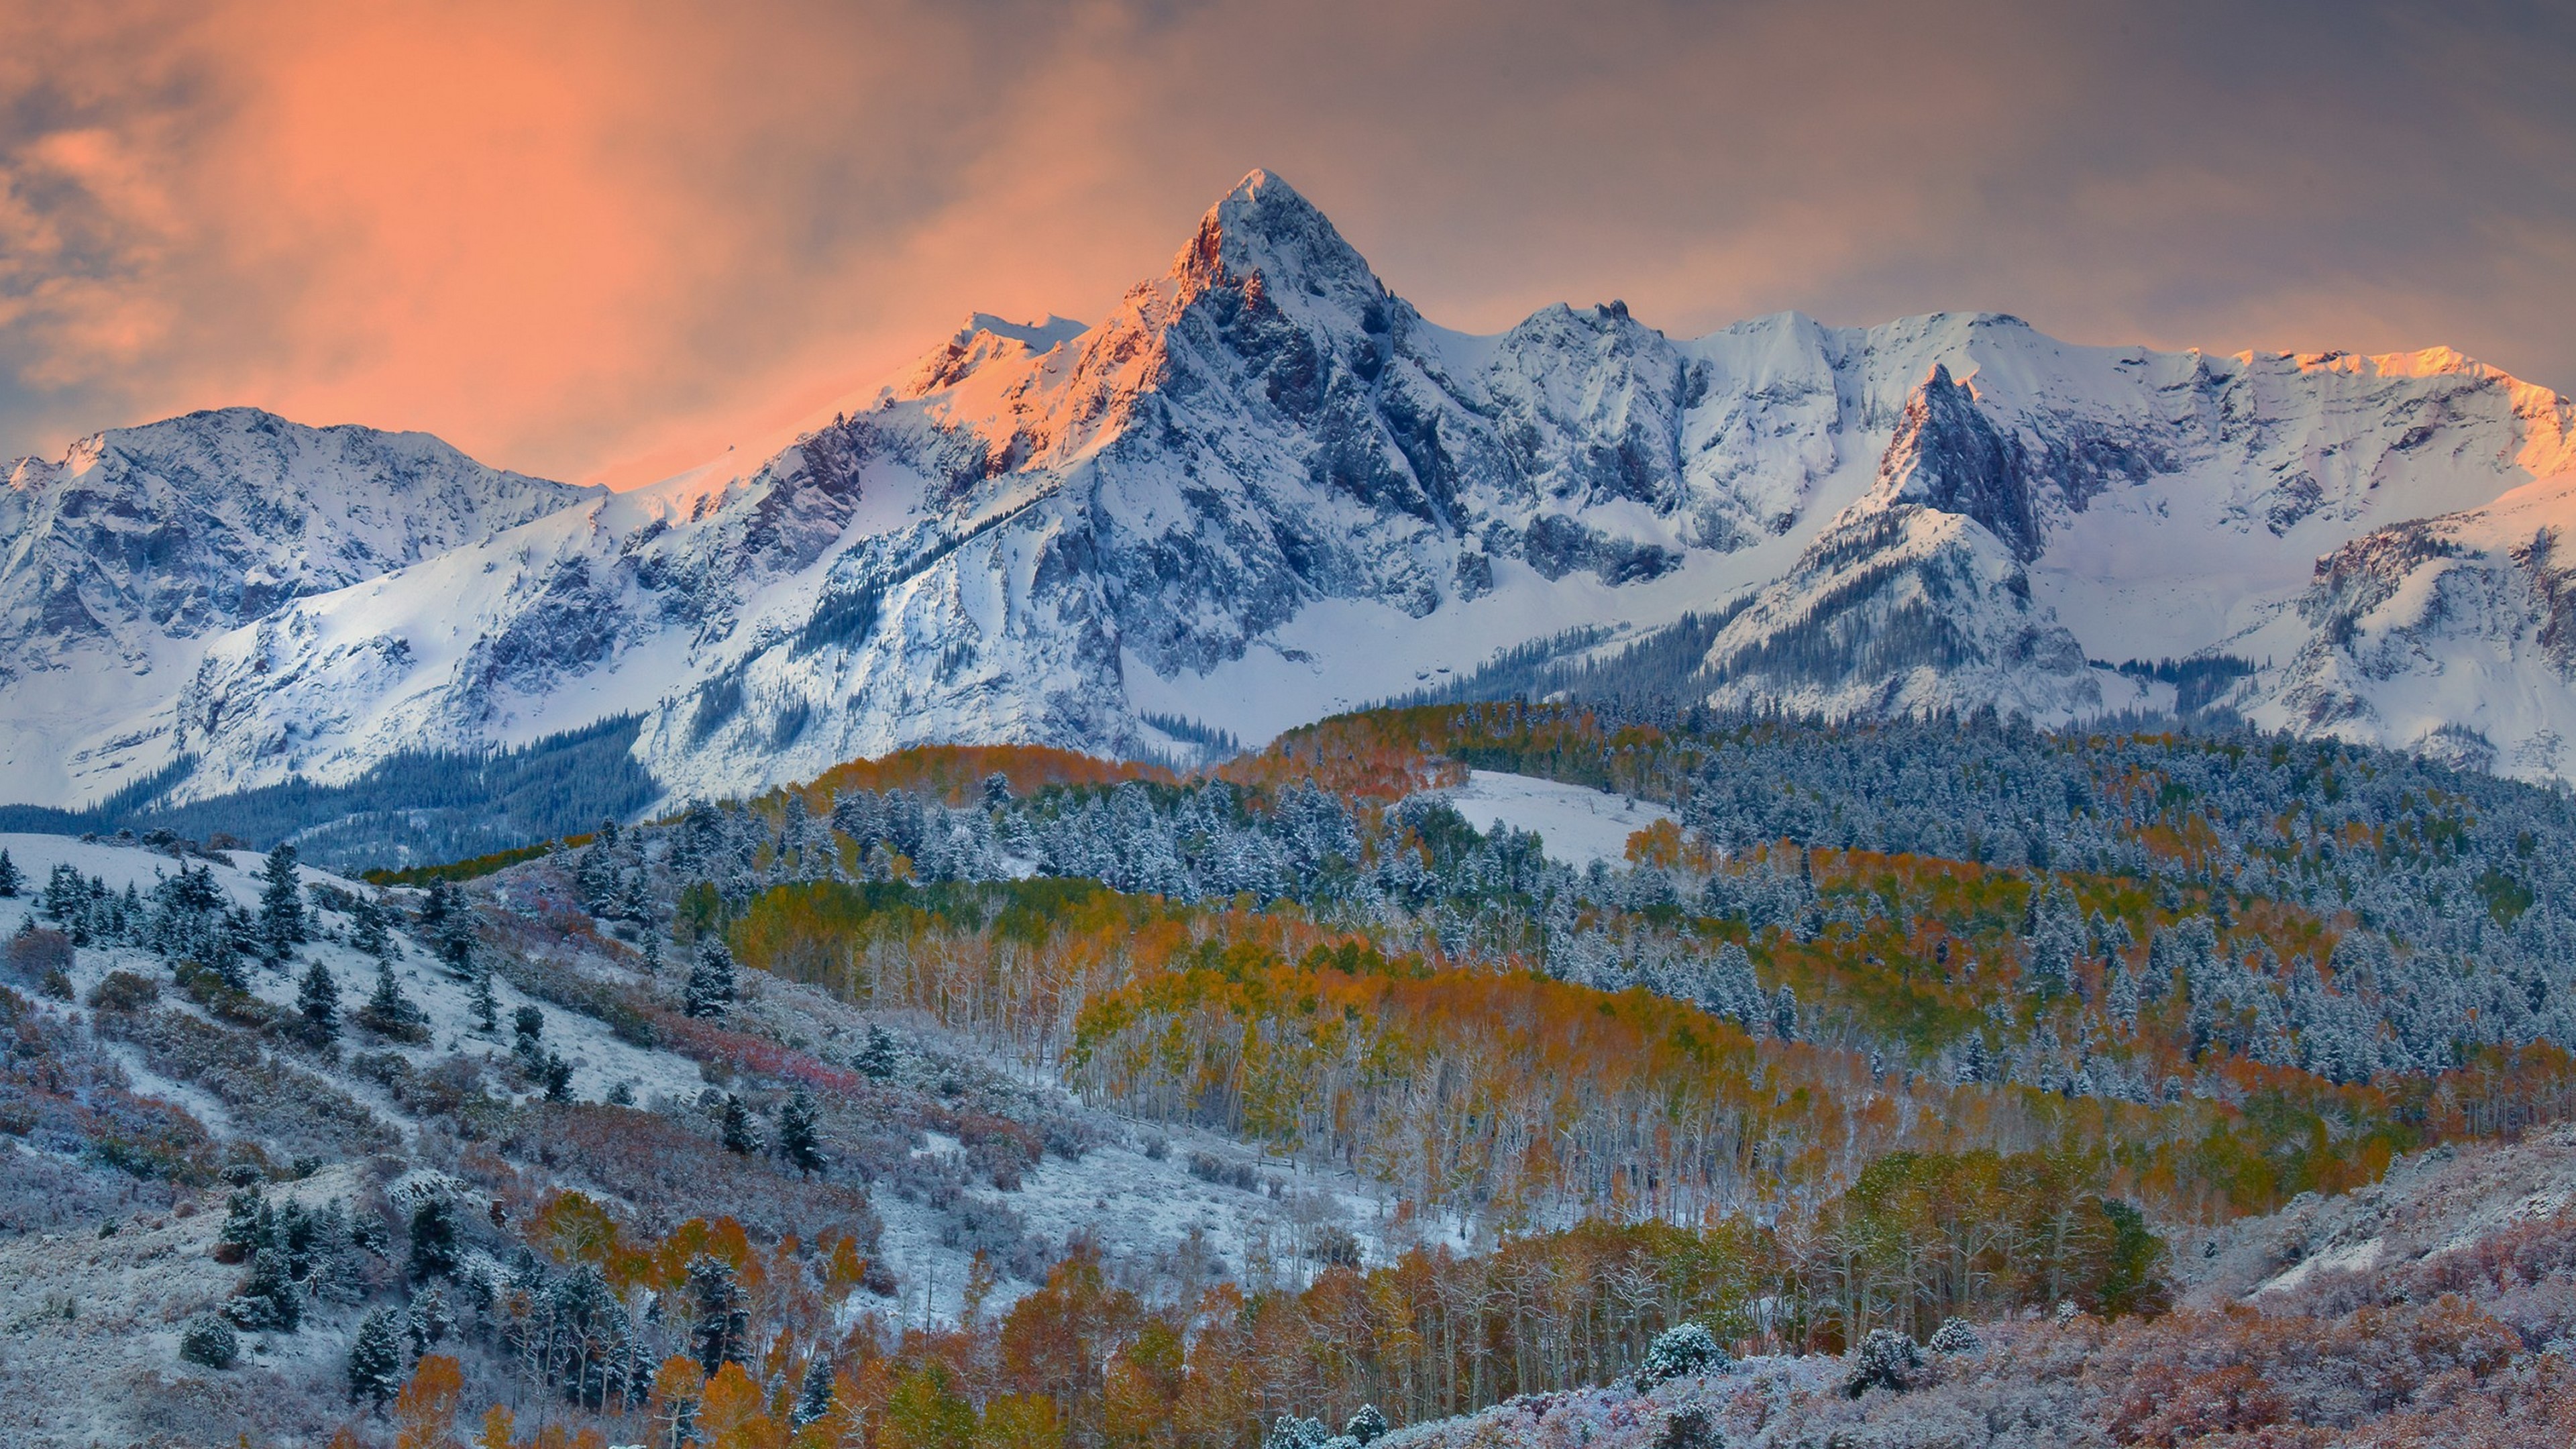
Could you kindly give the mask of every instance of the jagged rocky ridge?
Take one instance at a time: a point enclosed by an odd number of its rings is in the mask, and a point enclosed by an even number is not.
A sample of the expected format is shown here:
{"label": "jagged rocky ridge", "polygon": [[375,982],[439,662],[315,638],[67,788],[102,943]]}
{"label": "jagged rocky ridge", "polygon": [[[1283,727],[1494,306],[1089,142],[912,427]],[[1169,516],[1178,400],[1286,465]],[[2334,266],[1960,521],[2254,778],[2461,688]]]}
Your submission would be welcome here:
{"label": "jagged rocky ridge", "polygon": [[[262,414],[219,414],[101,436],[61,465],[21,463],[6,494],[8,658],[76,670],[72,692],[11,691],[0,748],[44,803],[83,803],[186,760],[177,795],[196,798],[293,776],[343,780],[400,751],[513,744],[620,714],[641,717],[635,753],[678,796],[738,792],[916,742],[1013,740],[1185,757],[1198,746],[1148,717],[1260,739],[1298,720],[1456,680],[1499,651],[1551,636],[1610,651],[1694,613],[1722,621],[1673,682],[1720,704],[1852,714],[2000,706],[2049,723],[2176,704],[2174,686],[2089,661],[2242,658],[2249,667],[2219,701],[2264,724],[2414,748],[2533,776],[2555,773],[2557,721],[2576,712],[2549,558],[2561,493],[2511,494],[2576,462],[2569,402],[2446,351],[2380,357],[2168,354],[2062,345],[2005,316],[1946,314],[1848,330],[1787,313],[1676,342],[1612,304],[1547,308],[1498,338],[1442,330],[1388,290],[1316,207],[1259,172],[1214,206],[1172,264],[1093,328],[977,317],[902,376],[748,470],[726,460],[630,494],[575,493],[425,452],[426,441],[332,429],[344,465],[300,493],[226,439],[308,436]],[[239,602],[155,602],[172,568],[149,546],[99,550],[65,499],[145,438],[189,460],[156,472],[201,551],[238,532],[268,540]],[[2354,549],[2393,569],[2411,529],[2441,532],[2439,616],[2356,613]],[[200,507],[199,496],[273,501],[268,522]],[[54,604],[85,568],[107,580],[78,593],[93,627]]]}

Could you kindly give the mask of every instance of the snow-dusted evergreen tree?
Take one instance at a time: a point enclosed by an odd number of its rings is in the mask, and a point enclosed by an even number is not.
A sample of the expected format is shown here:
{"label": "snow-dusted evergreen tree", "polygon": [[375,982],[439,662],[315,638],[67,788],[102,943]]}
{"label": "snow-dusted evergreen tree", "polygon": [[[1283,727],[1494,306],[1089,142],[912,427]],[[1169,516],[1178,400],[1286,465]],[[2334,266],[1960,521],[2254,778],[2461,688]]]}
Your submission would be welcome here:
{"label": "snow-dusted evergreen tree", "polygon": [[454,1277],[461,1262],[460,1232],[454,1202],[444,1194],[423,1195],[412,1208],[409,1224],[409,1245],[405,1273],[408,1282],[418,1286],[438,1277]]}
{"label": "snow-dusted evergreen tree", "polygon": [[239,1340],[232,1324],[211,1313],[200,1313],[188,1321],[181,1333],[179,1353],[182,1359],[220,1370],[229,1368],[238,1360]]}
{"label": "snow-dusted evergreen tree", "polygon": [[301,881],[297,868],[297,853],[293,845],[281,843],[268,854],[261,871],[262,887],[258,923],[265,956],[272,962],[284,962],[294,946],[307,940],[308,934]]}
{"label": "snow-dusted evergreen tree", "polygon": [[738,1095],[727,1094],[722,1105],[721,1138],[726,1149],[740,1155],[753,1155],[761,1150],[762,1142],[750,1112]]}
{"label": "snow-dusted evergreen tree", "polygon": [[336,1041],[340,1033],[340,990],[337,982],[323,962],[315,960],[304,973],[299,983],[297,1006],[308,1037],[325,1046]]}
{"label": "snow-dusted evergreen tree", "polygon": [[1799,1008],[1794,990],[1784,982],[1773,994],[1771,1008],[1771,1024],[1774,1035],[1784,1041],[1800,1041]]}
{"label": "snow-dusted evergreen tree", "polygon": [[1884,1328],[1871,1329],[1852,1354],[1852,1365],[1843,1387],[1846,1394],[1856,1399],[1874,1387],[1902,1393],[1918,1384],[1925,1364],[1921,1348],[1902,1332]]}
{"label": "snow-dusted evergreen tree", "polygon": [[376,984],[360,1013],[360,1019],[370,1028],[382,1034],[400,1039],[425,1038],[426,1013],[403,993],[390,962],[380,963]]}
{"label": "snow-dusted evergreen tree", "polygon": [[703,1252],[686,1264],[686,1298],[691,1314],[690,1343],[700,1369],[711,1375],[728,1363],[745,1362],[750,1346],[749,1309],[731,1264]]}
{"label": "snow-dusted evergreen tree", "polygon": [[892,1036],[879,1025],[871,1021],[868,1026],[864,1043],[854,1060],[856,1068],[870,1078],[878,1080],[891,1079],[898,1067],[897,1050]]}
{"label": "snow-dusted evergreen tree", "polygon": [[0,898],[13,899],[19,897],[24,885],[24,876],[5,848],[0,848]]}
{"label": "snow-dusted evergreen tree", "polygon": [[261,1246],[250,1254],[250,1269],[228,1308],[234,1322],[248,1329],[293,1332],[300,1327],[302,1316],[302,1293],[292,1276],[287,1254],[279,1247]]}
{"label": "snow-dusted evergreen tree", "polygon": [[470,1009],[477,1028],[486,1033],[497,1032],[498,1003],[493,984],[494,968],[485,963],[473,974]]}
{"label": "snow-dusted evergreen tree", "polygon": [[534,1074],[547,1101],[562,1102],[571,1100],[572,1064],[560,1054],[549,1051],[537,1062]]}
{"label": "snow-dusted evergreen tree", "polygon": [[2114,1023],[2123,1026],[2132,1026],[2136,1024],[2141,1004],[2138,981],[2128,970],[2122,958],[2114,954],[2107,967],[2104,995],[2104,1009]]}
{"label": "snow-dusted evergreen tree", "polygon": [[351,1402],[367,1401],[377,1413],[400,1392],[403,1352],[396,1308],[381,1305],[362,1320],[346,1357],[345,1374]]}
{"label": "snow-dusted evergreen tree", "polygon": [[736,966],[730,951],[720,937],[711,933],[701,938],[686,989],[683,1011],[691,1017],[717,1017],[729,1010],[736,997]]}
{"label": "snow-dusted evergreen tree", "polygon": [[422,941],[450,972],[462,979],[472,978],[475,941],[475,914],[462,895],[443,880],[433,880],[417,923]]}
{"label": "snow-dusted evergreen tree", "polygon": [[2042,885],[2034,889],[2025,919],[2023,948],[2026,962],[2022,979],[2023,990],[2046,1001],[2066,994],[2072,982],[2075,965],[2084,945],[2084,929],[2073,894],[2064,886]]}
{"label": "snow-dusted evergreen tree", "polygon": [[412,1300],[405,1313],[403,1326],[410,1357],[415,1362],[435,1349],[455,1327],[455,1320],[440,1290],[432,1287]]}
{"label": "snow-dusted evergreen tree", "polygon": [[1740,943],[1729,941],[1720,945],[1702,984],[1699,1004],[1715,1015],[1729,1018],[1758,1033],[1770,1024],[1771,1007],[1759,985],[1749,953]]}
{"label": "snow-dusted evergreen tree", "polygon": [[1274,1420],[1264,1437],[1262,1449],[1321,1449],[1333,1436],[1325,1424],[1315,1419],[1283,1414]]}
{"label": "snow-dusted evergreen tree", "polygon": [[780,1109],[777,1128],[777,1149],[781,1157],[802,1173],[816,1173],[825,1170],[828,1162],[821,1148],[817,1107],[810,1093],[800,1085]]}
{"label": "snow-dusted evergreen tree", "polygon": [[393,948],[385,910],[371,895],[359,894],[351,908],[352,932],[350,944],[361,953],[381,959]]}
{"label": "snow-dusted evergreen tree", "polygon": [[429,885],[415,923],[421,939],[435,951],[458,907],[452,889],[445,880],[434,878]]}
{"label": "snow-dusted evergreen tree", "polygon": [[832,1363],[828,1356],[818,1352],[810,1360],[791,1414],[791,1427],[800,1430],[827,1417],[832,1410],[836,1391],[835,1377]]}

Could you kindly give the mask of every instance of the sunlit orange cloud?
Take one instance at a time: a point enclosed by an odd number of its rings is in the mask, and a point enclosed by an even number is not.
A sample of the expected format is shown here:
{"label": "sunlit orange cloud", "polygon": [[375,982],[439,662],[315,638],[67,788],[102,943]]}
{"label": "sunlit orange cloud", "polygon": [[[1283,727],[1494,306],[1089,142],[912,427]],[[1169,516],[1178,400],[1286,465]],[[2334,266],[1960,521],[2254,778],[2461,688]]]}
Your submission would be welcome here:
{"label": "sunlit orange cloud", "polygon": [[493,462],[554,476],[633,485],[749,445],[897,368],[973,309],[1095,317],[1171,255],[1203,207],[1248,168],[1273,167],[1328,209],[1393,285],[1440,322],[1491,331],[1550,301],[1619,298],[1677,335],[1788,306],[1849,323],[1943,308],[1998,307],[2076,341],[2382,351],[2448,342],[2542,382],[2576,385],[2567,112],[2549,101],[2570,54],[2567,30],[2505,9],[2444,27],[2355,7],[2109,7],[1604,3],[1015,3],[128,4],[0,7],[0,453],[54,452],[80,432],[203,406],[251,402],[302,420],[426,428]]}

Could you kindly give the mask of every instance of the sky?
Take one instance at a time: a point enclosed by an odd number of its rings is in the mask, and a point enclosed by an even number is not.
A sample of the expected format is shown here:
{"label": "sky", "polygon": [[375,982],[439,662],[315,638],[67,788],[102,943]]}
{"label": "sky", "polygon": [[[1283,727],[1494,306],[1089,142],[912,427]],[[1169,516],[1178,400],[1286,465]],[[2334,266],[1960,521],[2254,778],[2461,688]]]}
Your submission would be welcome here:
{"label": "sky", "polygon": [[1547,303],[1620,300],[1676,337],[1787,308],[1850,325],[1939,310],[2004,310],[2078,343],[2312,351],[2457,347],[2531,381],[2576,390],[2576,5],[2324,3],[1516,3],[1512,0],[732,3],[0,3],[0,456],[56,456],[79,435],[205,407],[252,403],[301,421],[430,430],[495,465],[627,487],[700,463],[892,373],[975,311],[1098,319],[1131,283],[1162,271],[1206,207],[1255,166],[1280,174],[1331,215],[1391,287],[1443,325],[1496,332]]}

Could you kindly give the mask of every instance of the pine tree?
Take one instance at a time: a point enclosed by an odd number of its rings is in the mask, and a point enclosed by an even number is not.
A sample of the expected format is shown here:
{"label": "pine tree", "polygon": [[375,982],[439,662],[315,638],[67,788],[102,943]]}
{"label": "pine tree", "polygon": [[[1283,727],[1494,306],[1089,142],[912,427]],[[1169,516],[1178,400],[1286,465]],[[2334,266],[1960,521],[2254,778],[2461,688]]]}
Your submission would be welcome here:
{"label": "pine tree", "polygon": [[761,1142],[752,1122],[751,1115],[738,1096],[728,1094],[724,1103],[722,1121],[722,1141],[727,1150],[744,1155],[750,1155],[760,1151]]}
{"label": "pine tree", "polygon": [[294,1332],[301,1323],[301,1297],[285,1253],[277,1248],[261,1247],[251,1255],[250,1269],[231,1307],[231,1315],[241,1327]]}
{"label": "pine tree", "polygon": [[695,963],[687,984],[684,1011],[690,1017],[714,1017],[723,1015],[734,1001],[736,993],[736,967],[730,951],[719,937],[710,934],[701,939]]}
{"label": "pine tree", "polygon": [[378,958],[384,957],[391,946],[384,909],[371,897],[361,896],[356,899],[351,911],[353,926],[352,946],[361,953]]}
{"label": "pine tree", "polygon": [[690,1340],[701,1369],[712,1376],[727,1362],[744,1363],[747,1357],[750,1319],[733,1268],[723,1260],[702,1252],[687,1263],[688,1294],[694,1312]]}
{"label": "pine tree", "polygon": [[243,958],[258,949],[259,943],[255,921],[237,907],[221,915],[208,943],[206,964],[231,991],[249,993],[250,977]]}
{"label": "pine tree", "polygon": [[413,1210],[410,1221],[410,1246],[406,1272],[407,1280],[416,1285],[425,1283],[434,1277],[452,1277],[460,1263],[457,1222],[453,1203],[444,1197],[430,1196],[422,1199]]}
{"label": "pine tree", "polygon": [[296,867],[297,853],[292,845],[282,843],[268,854],[262,872],[263,885],[259,917],[259,936],[269,961],[282,962],[290,953],[293,946],[308,939],[300,877]]}
{"label": "pine tree", "polygon": [[433,1288],[412,1301],[406,1314],[404,1327],[411,1358],[416,1361],[436,1347],[454,1327],[454,1319],[439,1290]]}
{"label": "pine tree", "polygon": [[1785,983],[1777,988],[1772,1001],[1772,1027],[1776,1036],[1785,1041],[1799,1041],[1798,1007],[1794,991]]}
{"label": "pine tree", "polygon": [[1645,1360],[1636,1377],[1639,1388],[1651,1388],[1679,1377],[1700,1374],[1727,1367],[1731,1360],[1713,1334],[1699,1323],[1683,1323],[1661,1333],[1651,1343]]}
{"label": "pine tree", "polygon": [[1842,1389],[1848,1397],[1857,1398],[1877,1386],[1901,1393],[1918,1384],[1925,1363],[1921,1349],[1906,1334],[1888,1328],[1873,1329],[1851,1354],[1852,1366]]}
{"label": "pine tree", "polygon": [[898,1064],[895,1045],[890,1035],[874,1022],[869,1024],[865,1043],[855,1060],[855,1064],[862,1073],[873,1079],[884,1080],[893,1077]]}
{"label": "pine tree", "polygon": [[376,985],[361,1013],[362,1020],[373,1030],[398,1039],[419,1039],[425,1037],[426,1014],[403,994],[395,977],[390,963],[382,963]]}
{"label": "pine tree", "polygon": [[476,1025],[485,1033],[497,1033],[497,1000],[493,987],[494,970],[488,964],[474,974],[471,1007]]}
{"label": "pine tree", "polygon": [[791,1413],[791,1427],[801,1429],[826,1417],[831,1412],[835,1394],[835,1378],[831,1361],[824,1355],[818,1352],[810,1361],[801,1384],[797,1401]]}
{"label": "pine tree", "polygon": [[0,849],[0,898],[18,898],[24,885],[24,876],[5,849]]}
{"label": "pine tree", "polygon": [[[219,1261],[238,1261],[270,1243],[270,1216],[262,1194],[254,1186],[235,1189],[228,1197],[226,1222],[218,1234]],[[232,1250],[228,1257],[222,1250]]]}
{"label": "pine tree", "polygon": [[399,1393],[402,1350],[395,1309],[383,1305],[367,1315],[354,1337],[345,1367],[350,1401],[369,1400],[373,1411],[381,1414],[384,1405]]}
{"label": "pine tree", "polygon": [[541,1074],[544,1062],[542,1039],[544,1017],[540,1007],[525,1005],[515,1010],[512,1017],[513,1031],[512,1051],[524,1070],[533,1075]]}
{"label": "pine tree", "polygon": [[474,915],[459,895],[443,880],[433,881],[418,920],[419,936],[451,971],[461,977],[470,977],[474,940]]}
{"label": "pine tree", "polygon": [[336,1042],[340,1033],[340,992],[336,981],[322,961],[315,960],[301,979],[298,996],[298,1008],[310,1037],[325,1045]]}
{"label": "pine tree", "polygon": [[1262,1449],[1322,1449],[1332,1436],[1326,1425],[1318,1420],[1283,1413],[1272,1423],[1263,1440]]}
{"label": "pine tree", "polygon": [[822,1172],[828,1163],[819,1143],[817,1109],[810,1094],[802,1087],[794,1091],[780,1113],[777,1134],[779,1154],[802,1173]]}
{"label": "pine tree", "polygon": [[437,953],[451,974],[463,979],[470,978],[474,968],[475,943],[473,915],[461,907],[452,910],[436,944]]}

